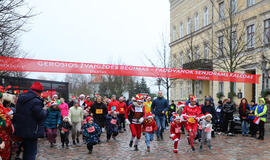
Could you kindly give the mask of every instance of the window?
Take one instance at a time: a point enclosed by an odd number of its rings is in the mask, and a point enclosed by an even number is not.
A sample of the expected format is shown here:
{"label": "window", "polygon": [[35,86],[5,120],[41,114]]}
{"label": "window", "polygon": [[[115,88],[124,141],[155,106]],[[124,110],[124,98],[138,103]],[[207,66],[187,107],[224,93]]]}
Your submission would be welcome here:
{"label": "window", "polygon": [[255,35],[254,37],[255,33],[255,28],[254,24],[247,27],[247,47],[248,49],[253,48],[254,48],[255,40]]}
{"label": "window", "polygon": [[220,36],[219,38],[218,36],[218,48],[219,56],[223,56],[224,40],[224,36]]}
{"label": "window", "polygon": [[187,28],[186,31],[187,29],[187,34],[190,34],[191,32],[191,20],[192,19],[188,18],[187,24]]}
{"label": "window", "polygon": [[200,58],[199,51],[199,47],[195,47],[195,54],[194,59],[197,60]]}
{"label": "window", "polygon": [[191,92],[191,82],[192,81],[188,80],[187,91],[189,95]]}
{"label": "window", "polygon": [[191,52],[189,48],[187,51],[186,59],[187,58],[186,62],[188,63],[191,62]]}
{"label": "window", "polygon": [[176,27],[174,25],[173,30],[173,41],[177,40],[176,39]]}
{"label": "window", "polygon": [[199,28],[199,16],[197,12],[195,13],[194,26],[194,31],[197,31]]}
{"label": "window", "polygon": [[196,91],[195,95],[196,97],[200,97],[201,89],[201,85],[202,81],[196,81]]}
{"label": "window", "polygon": [[237,11],[237,0],[231,0],[231,4],[232,2],[231,7],[232,7],[231,10],[232,13],[236,13]]}
{"label": "window", "polygon": [[204,26],[208,25],[208,9],[209,8],[205,7],[204,12]]}
{"label": "window", "polygon": [[237,50],[237,35],[235,30],[233,33],[232,31],[232,50],[233,52]]}
{"label": "window", "polygon": [[179,87],[180,92],[179,97],[182,98],[184,97],[183,90],[183,82],[180,82]]}
{"label": "window", "polygon": [[233,82],[233,92],[236,93],[236,82]]}
{"label": "window", "polygon": [[176,68],[177,64],[177,60],[176,55],[173,55],[172,64],[172,68]]}
{"label": "window", "polygon": [[179,56],[179,60],[180,68],[183,68],[183,52],[181,52]]}
{"label": "window", "polygon": [[204,46],[204,59],[208,59],[209,57],[209,53],[208,44],[205,43]]}
{"label": "window", "polygon": [[268,19],[264,21],[264,42],[265,44],[269,44],[270,42],[270,19]]}
{"label": "window", "polygon": [[224,93],[224,82],[219,82],[219,92]]}
{"label": "window", "polygon": [[255,0],[247,0],[247,6],[249,7],[255,4]]}
{"label": "window", "polygon": [[219,3],[219,19],[223,19],[225,16],[225,7],[224,2],[220,2],[222,3]]}
{"label": "window", "polygon": [[180,34],[180,38],[182,38],[184,33],[183,32],[183,23],[180,23],[179,34],[180,32],[179,36]]}

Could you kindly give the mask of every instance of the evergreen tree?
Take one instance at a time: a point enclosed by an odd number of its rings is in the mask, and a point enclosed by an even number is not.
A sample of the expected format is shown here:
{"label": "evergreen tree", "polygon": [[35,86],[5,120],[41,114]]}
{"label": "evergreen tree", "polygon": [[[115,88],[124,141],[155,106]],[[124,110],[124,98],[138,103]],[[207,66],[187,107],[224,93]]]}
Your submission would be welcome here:
{"label": "evergreen tree", "polygon": [[150,92],[150,90],[148,86],[147,88],[147,84],[144,78],[142,77],[141,81],[139,85],[140,87],[140,91],[141,93],[145,93],[149,94]]}

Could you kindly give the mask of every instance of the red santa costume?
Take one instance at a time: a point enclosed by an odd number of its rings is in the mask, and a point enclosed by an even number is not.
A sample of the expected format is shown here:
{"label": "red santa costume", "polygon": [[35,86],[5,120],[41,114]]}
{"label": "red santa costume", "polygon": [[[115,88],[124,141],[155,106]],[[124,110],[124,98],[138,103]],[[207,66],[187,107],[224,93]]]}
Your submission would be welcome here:
{"label": "red santa costume", "polygon": [[84,94],[80,94],[78,101],[79,102],[79,106],[82,107],[83,110],[85,106],[85,95]]}
{"label": "red santa costume", "polygon": [[186,105],[182,113],[184,119],[188,121],[186,123],[185,125],[186,131],[187,131],[189,136],[188,137],[188,141],[191,146],[192,150],[195,151],[195,150],[194,146],[193,141],[196,135],[197,131],[199,116],[201,112],[201,108],[195,104],[197,100],[195,96],[194,96],[190,98],[190,104]]}
{"label": "red santa costume", "polygon": [[134,103],[130,105],[129,106],[125,115],[126,123],[127,124],[130,126],[131,134],[132,134],[132,138],[131,138],[129,146],[132,147],[133,143],[133,141],[135,138],[136,137],[135,145],[134,146],[136,152],[138,149],[138,143],[141,137],[141,126],[144,120],[143,115],[144,117],[144,112],[143,95],[141,94],[137,94],[136,97],[136,102],[132,102]]}
{"label": "red santa costume", "polygon": [[176,153],[178,152],[178,142],[180,141],[181,133],[181,126],[184,122],[185,120],[177,114],[176,113],[174,119],[173,117],[173,122],[171,122],[170,133],[171,133],[170,137],[173,141],[174,143],[174,148],[173,152]]}
{"label": "red santa costume", "polygon": [[[93,104],[94,103],[90,100],[90,96],[87,95],[86,98],[85,102],[84,100],[85,108],[83,109],[87,109],[87,107],[90,111],[90,109]],[[89,100],[89,101],[88,102],[88,100]]]}

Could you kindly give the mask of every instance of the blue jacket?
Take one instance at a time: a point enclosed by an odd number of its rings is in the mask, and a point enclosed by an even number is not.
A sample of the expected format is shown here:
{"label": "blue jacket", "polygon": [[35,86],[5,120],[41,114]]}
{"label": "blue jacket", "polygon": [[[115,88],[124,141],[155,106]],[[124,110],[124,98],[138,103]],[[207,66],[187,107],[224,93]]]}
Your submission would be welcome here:
{"label": "blue jacket", "polygon": [[249,114],[248,119],[254,120],[256,116],[254,115],[256,107],[257,107],[257,105],[253,105],[255,106],[250,107],[250,111],[253,111],[251,112],[253,113]]}
{"label": "blue jacket", "polygon": [[45,121],[45,127],[48,128],[57,128],[57,125],[60,124],[61,120],[61,112],[59,110],[51,108],[50,107],[47,111],[47,117]]}
{"label": "blue jacket", "polygon": [[[112,133],[118,133],[118,127],[120,123],[119,119],[117,117],[115,118],[110,115],[107,115],[106,118],[106,129],[107,133],[111,134]],[[116,120],[116,124],[112,124],[111,122],[113,119]]]}
{"label": "blue jacket", "polygon": [[15,131],[14,135],[15,135],[22,138],[29,139],[35,139],[44,137],[44,130],[45,132],[44,125],[44,121],[47,116],[47,112],[41,108],[43,108],[43,101],[36,93],[32,91],[28,91],[27,93],[19,95],[18,100],[16,106],[16,113],[14,116],[14,120],[13,122]]}
{"label": "blue jacket", "polygon": [[[95,123],[93,122],[92,124],[88,123],[86,123],[83,127],[83,132],[84,140],[86,143],[86,144],[90,143],[95,144],[97,144],[99,140],[99,135],[101,134],[101,130],[99,126]],[[95,131],[93,132],[88,132],[89,128],[92,128],[90,127],[94,127]]]}
{"label": "blue jacket", "polygon": [[168,101],[163,97],[159,97],[155,99],[152,103],[151,108],[151,112],[156,115],[158,116],[162,116],[162,114],[163,116],[162,111],[166,112],[169,108]]}

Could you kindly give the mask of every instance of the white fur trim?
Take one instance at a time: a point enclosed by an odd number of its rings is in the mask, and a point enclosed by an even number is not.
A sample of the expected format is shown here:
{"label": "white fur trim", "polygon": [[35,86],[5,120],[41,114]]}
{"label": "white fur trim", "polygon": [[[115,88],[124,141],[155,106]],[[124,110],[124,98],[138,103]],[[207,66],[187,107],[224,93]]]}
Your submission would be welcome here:
{"label": "white fur trim", "polygon": [[180,140],[178,139],[177,137],[174,141],[175,142]]}
{"label": "white fur trim", "polygon": [[174,134],[172,134],[171,133],[170,138],[172,138],[176,135]]}
{"label": "white fur trim", "polygon": [[143,123],[144,119],[145,118],[140,118],[139,121],[139,123]]}
{"label": "white fur trim", "polygon": [[125,121],[128,126],[130,123],[130,122],[127,118]]}

